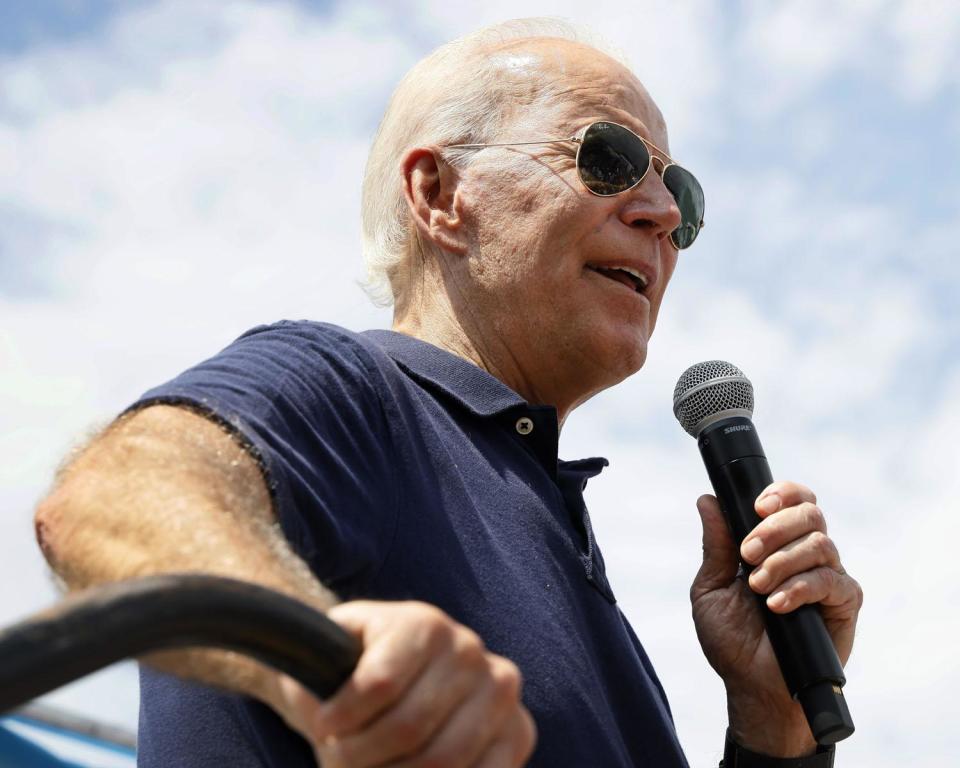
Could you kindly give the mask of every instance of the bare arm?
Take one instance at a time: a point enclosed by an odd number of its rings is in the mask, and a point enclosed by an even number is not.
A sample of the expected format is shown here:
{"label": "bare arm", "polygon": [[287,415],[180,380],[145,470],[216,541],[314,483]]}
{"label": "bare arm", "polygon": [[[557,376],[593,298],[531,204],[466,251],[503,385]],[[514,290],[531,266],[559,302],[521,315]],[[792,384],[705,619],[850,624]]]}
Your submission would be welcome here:
{"label": "bare arm", "polygon": [[486,650],[481,639],[434,607],[420,603],[383,603],[360,601],[334,606],[337,599],[316,580],[305,563],[292,553],[277,524],[260,467],[239,442],[207,418],[177,407],[152,406],[114,423],[67,466],[36,514],[37,536],[48,562],[71,589],[161,572],[200,571],[255,582],[291,595],[325,612],[362,640],[363,653],[352,677],[323,708],[300,684],[235,653],[209,650],[181,651],[152,655],[148,662],[162,670],[255,696],[273,708],[311,743],[323,765],[367,768],[400,758],[421,759],[432,765],[510,768],[523,764],[533,749],[536,727],[521,701],[521,678],[515,664]]}
{"label": "bare arm", "polygon": [[[337,601],[313,576],[304,562],[292,553],[277,524],[262,473],[250,453],[213,421],[181,407],[152,406],[114,423],[98,436],[61,472],[50,495],[40,504],[36,516],[37,537],[49,563],[71,590],[134,577],[166,572],[193,571],[228,576],[261,584],[297,598],[324,611]],[[249,694],[274,705],[274,674],[245,657],[225,651],[199,650],[170,652],[151,656],[150,663],[166,671]]]}

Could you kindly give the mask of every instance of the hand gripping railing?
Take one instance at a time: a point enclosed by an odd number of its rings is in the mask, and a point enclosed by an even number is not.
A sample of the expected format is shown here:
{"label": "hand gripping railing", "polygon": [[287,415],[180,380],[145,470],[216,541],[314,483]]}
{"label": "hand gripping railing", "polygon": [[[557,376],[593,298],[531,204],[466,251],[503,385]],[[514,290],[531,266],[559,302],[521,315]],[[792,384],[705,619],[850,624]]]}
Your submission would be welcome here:
{"label": "hand gripping railing", "polygon": [[290,597],[250,583],[208,575],[184,574],[156,576],[112,584],[75,595],[46,610],[0,632],[0,714],[119,660],[156,651],[192,647],[213,647],[240,652],[296,679],[321,698],[329,697],[350,675],[360,654],[359,643],[323,614]]}

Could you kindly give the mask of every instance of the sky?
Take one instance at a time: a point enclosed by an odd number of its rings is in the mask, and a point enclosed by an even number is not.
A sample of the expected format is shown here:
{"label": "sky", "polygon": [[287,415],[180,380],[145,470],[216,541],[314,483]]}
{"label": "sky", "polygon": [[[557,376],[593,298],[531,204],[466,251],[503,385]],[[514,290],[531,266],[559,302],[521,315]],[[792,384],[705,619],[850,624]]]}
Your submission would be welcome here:
{"label": "sky", "polygon": [[[666,116],[673,156],[697,175],[706,191],[706,226],[695,246],[681,255],[643,371],[577,410],[563,430],[562,457],[606,455],[612,464],[586,491],[593,521],[620,603],[659,670],[691,765],[717,764],[726,720],[722,685],[700,655],[686,593],[700,558],[700,526],[693,502],[710,488],[694,443],[673,420],[670,395],[681,371],[701,359],[726,359],[741,367],[756,385],[756,421],[775,475],[814,487],[847,570],[863,584],[866,597],[845,691],[859,731],[838,748],[843,765],[943,766],[957,754],[952,717],[960,674],[956,653],[960,472],[955,437],[960,419],[960,3],[915,1],[647,2],[487,0],[474,4],[429,0],[339,3],[146,0],[123,2],[22,1],[0,5],[0,625],[46,606],[57,597],[32,537],[31,511],[69,450],[145,390],[214,353],[252,325],[284,318],[321,319],[355,329],[389,326],[389,310],[372,306],[360,289],[359,189],[366,152],[391,90],[408,67],[439,44],[484,25],[520,16],[552,15],[587,24],[627,58]],[[135,670],[127,664],[57,694],[55,701],[133,727],[136,719]]]}

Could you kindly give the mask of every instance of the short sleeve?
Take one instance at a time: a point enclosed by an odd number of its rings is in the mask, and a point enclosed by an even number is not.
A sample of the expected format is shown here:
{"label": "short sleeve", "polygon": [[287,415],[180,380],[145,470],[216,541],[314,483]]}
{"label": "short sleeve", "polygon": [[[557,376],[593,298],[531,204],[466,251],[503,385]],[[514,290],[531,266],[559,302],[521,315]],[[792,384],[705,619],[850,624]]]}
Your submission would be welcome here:
{"label": "short sleeve", "polygon": [[364,347],[351,332],[321,323],[284,322],[249,331],[221,352],[144,395],[130,410],[157,404],[185,405],[219,422],[241,440],[261,466],[284,534],[321,581],[346,599],[358,596],[376,575],[389,550],[396,526],[398,493],[391,435],[384,409],[382,372]]}

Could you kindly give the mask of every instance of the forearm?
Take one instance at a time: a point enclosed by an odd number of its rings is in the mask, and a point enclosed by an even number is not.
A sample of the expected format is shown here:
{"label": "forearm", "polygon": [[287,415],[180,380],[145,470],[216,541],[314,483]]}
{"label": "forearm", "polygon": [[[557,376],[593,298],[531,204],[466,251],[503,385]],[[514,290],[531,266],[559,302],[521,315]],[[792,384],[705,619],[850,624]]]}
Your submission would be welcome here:
{"label": "forearm", "polygon": [[[212,573],[255,582],[293,596],[323,611],[336,601],[319,583],[302,561],[291,552],[276,523],[261,472],[247,451],[215,424],[198,415],[176,408],[152,407],[116,423],[90,445],[62,472],[52,492],[37,510],[37,536],[51,566],[71,590],[154,573],[188,571]],[[221,650],[160,653],[150,658],[150,663],[170,672],[252,694],[269,702],[274,676],[255,662]]]}

